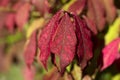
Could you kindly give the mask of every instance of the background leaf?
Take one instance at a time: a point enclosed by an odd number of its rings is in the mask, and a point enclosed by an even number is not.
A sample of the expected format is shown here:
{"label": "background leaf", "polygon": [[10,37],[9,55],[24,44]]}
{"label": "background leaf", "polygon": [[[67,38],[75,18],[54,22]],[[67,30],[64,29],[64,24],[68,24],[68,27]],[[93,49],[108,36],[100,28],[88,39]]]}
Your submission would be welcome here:
{"label": "background leaf", "polygon": [[30,24],[28,30],[27,28],[27,32],[26,35],[28,39],[34,31],[45,26],[43,25],[44,23],[44,19],[43,18],[39,18],[39,19],[32,20],[34,21]]}
{"label": "background leaf", "polygon": [[117,39],[116,39],[110,43],[106,46],[105,47],[104,49],[103,47],[102,53],[103,61],[103,65],[101,69],[102,70],[103,70],[111,65],[117,58],[119,54],[119,49],[118,51],[120,40],[118,37]]}
{"label": "background leaf", "polygon": [[28,18],[29,20],[29,14],[31,7],[32,6],[28,3],[24,3],[23,6],[20,7],[16,14],[16,21],[15,19],[17,26],[18,24],[18,26],[21,31],[22,27],[26,24],[24,23],[27,23]]}
{"label": "background leaf", "polygon": [[113,24],[109,26],[108,32],[106,34],[104,38],[105,38],[105,43],[106,45],[115,39],[119,37],[120,31],[120,17],[116,18],[116,19]]}

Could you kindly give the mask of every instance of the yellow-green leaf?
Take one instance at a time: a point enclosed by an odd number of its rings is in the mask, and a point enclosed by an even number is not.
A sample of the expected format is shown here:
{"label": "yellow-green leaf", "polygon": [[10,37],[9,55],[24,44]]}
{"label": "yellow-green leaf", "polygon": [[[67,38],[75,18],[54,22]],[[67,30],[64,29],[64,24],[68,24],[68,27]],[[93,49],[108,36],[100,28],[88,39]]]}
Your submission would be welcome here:
{"label": "yellow-green leaf", "polygon": [[81,68],[77,65],[75,63],[74,68],[71,73],[72,73],[72,75],[74,79],[75,80],[83,80],[81,79],[82,77],[82,73]]}
{"label": "yellow-green leaf", "polygon": [[27,35],[26,35],[28,39],[30,37],[33,31],[39,29],[37,28],[42,28],[44,23],[44,18],[41,18],[37,19],[32,21],[34,22],[32,22],[27,30]]}
{"label": "yellow-green leaf", "polygon": [[68,8],[77,0],[72,0],[70,1],[68,2],[70,3],[65,4],[62,8],[63,10],[68,11]]}
{"label": "yellow-green leaf", "polygon": [[114,22],[113,24],[109,26],[109,29],[106,35],[105,36],[105,43],[106,45],[115,39],[119,37],[120,27],[120,17],[118,17]]}
{"label": "yellow-green leaf", "polygon": [[114,80],[120,80],[120,74],[118,74],[116,75],[111,79]]}

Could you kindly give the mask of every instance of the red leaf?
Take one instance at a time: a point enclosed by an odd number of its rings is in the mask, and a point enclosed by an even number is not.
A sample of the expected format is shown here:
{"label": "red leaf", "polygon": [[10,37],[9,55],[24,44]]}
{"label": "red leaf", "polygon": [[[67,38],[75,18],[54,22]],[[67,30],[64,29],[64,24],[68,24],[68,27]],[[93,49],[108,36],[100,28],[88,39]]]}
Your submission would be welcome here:
{"label": "red leaf", "polygon": [[79,0],[75,1],[69,8],[69,11],[74,13],[75,14],[80,14],[84,8],[86,1],[87,0]]}
{"label": "red leaf", "polygon": [[88,0],[88,13],[87,14],[89,18],[93,21],[94,21],[97,26],[97,29],[100,31],[104,29],[106,20],[105,17],[105,12],[104,7],[100,1],[98,0]]}
{"label": "red leaf", "polygon": [[[63,73],[66,67],[67,66],[72,62],[74,57],[77,51],[77,54],[80,66],[83,68],[87,65],[87,62],[91,59],[92,55],[92,47],[91,36],[91,32],[88,28],[87,24],[86,24],[85,20],[80,19],[79,17],[74,15],[67,12],[63,12],[63,15],[61,11],[60,11],[52,18],[48,24],[43,30],[39,38],[39,47],[41,51],[40,55],[40,59],[45,68],[47,67],[46,64],[47,61],[49,56],[50,56],[50,53],[52,53],[51,56],[53,53],[52,60],[53,64],[55,64],[56,66],[55,59],[55,54],[57,54],[60,58],[60,63],[61,73]],[[71,16],[71,17],[69,16],[70,14]]]}
{"label": "red leaf", "polygon": [[119,49],[120,38],[117,38],[117,39],[113,41],[109,44],[106,46],[105,45],[105,49],[104,47],[102,51],[103,61],[103,65],[101,69],[102,70],[103,70],[110,66],[119,56],[119,52],[118,47]]}
{"label": "red leaf", "polygon": [[6,18],[5,24],[9,31],[12,32],[13,32],[14,28],[15,20],[15,14],[13,13],[9,13]]}
{"label": "red leaf", "polygon": [[37,45],[36,40],[37,37],[36,32],[33,32],[33,33],[28,41],[27,46],[25,48],[24,55],[25,61],[28,67],[30,67],[34,59],[36,51],[37,46],[36,43]]}
{"label": "red leaf", "polygon": [[[117,14],[117,11],[115,6],[114,3],[115,0],[101,0],[103,3],[105,7],[106,15],[107,21],[110,23],[112,23],[115,18]],[[119,2],[118,1],[118,3],[119,3]]]}
{"label": "red leaf", "polygon": [[3,7],[7,6],[10,0],[0,0],[0,8],[2,6]]}
{"label": "red leaf", "polygon": [[[15,23],[15,20],[16,14],[12,12],[11,13],[7,13],[5,19],[5,24],[7,28],[10,32],[13,32]],[[13,10],[17,11],[23,4],[22,2],[18,2],[14,5],[13,5],[12,9],[13,7]]]}
{"label": "red leaf", "polygon": [[18,1],[17,3],[13,5],[13,10],[17,11],[18,10],[19,10],[22,5],[23,7],[24,2]]}
{"label": "red leaf", "polygon": [[18,26],[20,30],[21,30],[23,26],[27,23],[29,16],[29,14],[31,6],[29,3],[24,3],[19,9],[18,11],[17,9],[16,18],[16,23]]}
{"label": "red leaf", "polygon": [[53,36],[55,36],[51,43],[51,52],[59,55],[60,57],[60,62],[61,72],[65,72],[64,71],[67,65],[69,65],[72,61],[74,57],[75,53],[76,43],[76,38],[75,31],[74,27],[75,28],[71,21],[71,20],[67,13],[65,13],[65,14],[62,18],[60,22],[56,31],[56,34]]}
{"label": "red leaf", "polygon": [[56,30],[58,23],[59,20],[61,15],[61,11],[59,12],[54,16],[53,17],[44,29],[43,29],[39,38],[39,43],[38,44],[41,52],[40,53],[39,59],[40,59],[44,67],[47,69],[47,62],[48,58],[50,55],[50,41],[52,40],[52,36]]}
{"label": "red leaf", "polygon": [[95,24],[92,20],[85,16],[83,16],[83,17],[86,22],[89,29],[96,35],[97,33],[96,25]]}
{"label": "red leaf", "polygon": [[86,67],[88,60],[90,60],[91,59],[93,55],[92,52],[92,48],[91,35],[90,31],[89,31],[87,26],[86,25],[85,21],[80,19],[78,16],[75,16],[76,31],[77,39],[78,39],[77,52],[79,63],[82,69],[84,69]]}
{"label": "red leaf", "polygon": [[31,0],[33,5],[35,6],[37,10],[39,10],[42,14],[47,13],[49,12],[50,8],[48,2],[48,0]]}
{"label": "red leaf", "polygon": [[0,29],[1,31],[4,27],[4,25],[6,17],[7,14],[5,13],[0,13]]}
{"label": "red leaf", "polygon": [[23,72],[24,80],[34,80],[35,72],[35,68],[33,67],[30,68],[26,67],[23,69]]}

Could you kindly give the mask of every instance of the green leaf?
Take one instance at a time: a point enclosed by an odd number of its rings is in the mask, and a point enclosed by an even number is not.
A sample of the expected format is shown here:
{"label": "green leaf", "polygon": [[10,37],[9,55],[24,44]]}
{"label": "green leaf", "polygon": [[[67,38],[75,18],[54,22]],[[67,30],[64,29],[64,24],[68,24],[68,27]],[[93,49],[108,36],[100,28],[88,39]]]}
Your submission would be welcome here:
{"label": "green leaf", "polygon": [[5,42],[9,44],[12,44],[22,39],[23,38],[23,34],[20,32],[18,32],[15,34],[10,35],[5,38]]}
{"label": "green leaf", "polygon": [[71,70],[72,64],[69,64],[66,68],[66,69],[69,73]]}
{"label": "green leaf", "polygon": [[112,76],[112,74],[110,73],[102,73],[102,77],[101,75],[100,80],[111,80]]}
{"label": "green leaf", "polygon": [[22,69],[19,67],[15,65],[11,66],[11,67],[7,73],[0,73],[0,80],[24,80],[24,78],[22,74]]}
{"label": "green leaf", "polygon": [[10,34],[7,36],[1,39],[0,40],[0,44],[6,43],[9,44],[13,44],[22,39],[23,39],[24,36],[22,32],[17,32],[14,34]]}

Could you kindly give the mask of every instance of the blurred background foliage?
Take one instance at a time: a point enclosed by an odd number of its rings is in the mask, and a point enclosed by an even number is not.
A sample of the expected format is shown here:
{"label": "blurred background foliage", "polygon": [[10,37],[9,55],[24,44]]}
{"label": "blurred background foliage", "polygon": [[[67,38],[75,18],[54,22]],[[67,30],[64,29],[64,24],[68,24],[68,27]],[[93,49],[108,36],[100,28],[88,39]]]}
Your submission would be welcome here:
{"label": "blurred background foliage", "polygon": [[[71,67],[70,65],[68,66],[66,71],[64,75],[61,77],[59,72],[57,71],[56,67],[53,66],[49,58],[48,65],[48,71],[46,71],[38,60],[38,56],[36,55],[31,71],[27,68],[23,57],[25,48],[26,47],[26,43],[30,38],[30,37],[35,30],[36,30],[39,35],[41,31],[46,24],[50,19],[58,10],[62,9],[68,11],[72,11],[70,7],[71,7],[71,5],[75,3],[77,0],[26,0],[0,0],[0,80],[81,80],[82,76],[82,72],[80,68],[75,64]],[[105,70],[101,72],[98,71],[97,62],[98,59],[102,49],[104,45],[106,45],[112,41],[113,40],[119,37],[120,33],[120,0],[103,0],[105,9],[108,13],[105,15],[111,16],[109,17],[107,17],[105,25],[103,26],[104,28],[97,27],[98,31],[98,34],[93,38],[97,38],[99,40],[94,42],[96,48],[94,51],[94,56],[91,61],[90,65],[83,71],[84,75],[83,80],[93,80],[91,79],[100,80],[120,80],[120,61],[118,62],[114,62],[110,67]],[[81,15],[80,16],[86,12],[87,6],[83,11],[78,11],[77,15]],[[115,16],[114,18],[114,13],[109,7],[115,8],[116,12]],[[102,25],[102,23],[99,23],[101,18],[100,18],[98,22],[95,23],[98,24]],[[78,9],[79,10],[79,6],[77,7]],[[39,50],[36,52],[39,53]],[[113,21],[111,17],[112,17],[113,17]],[[96,16],[100,16],[100,13],[99,15]],[[94,1],[96,0],[91,0]],[[113,16],[110,15],[112,14]],[[72,67],[72,71],[71,70]]]}

